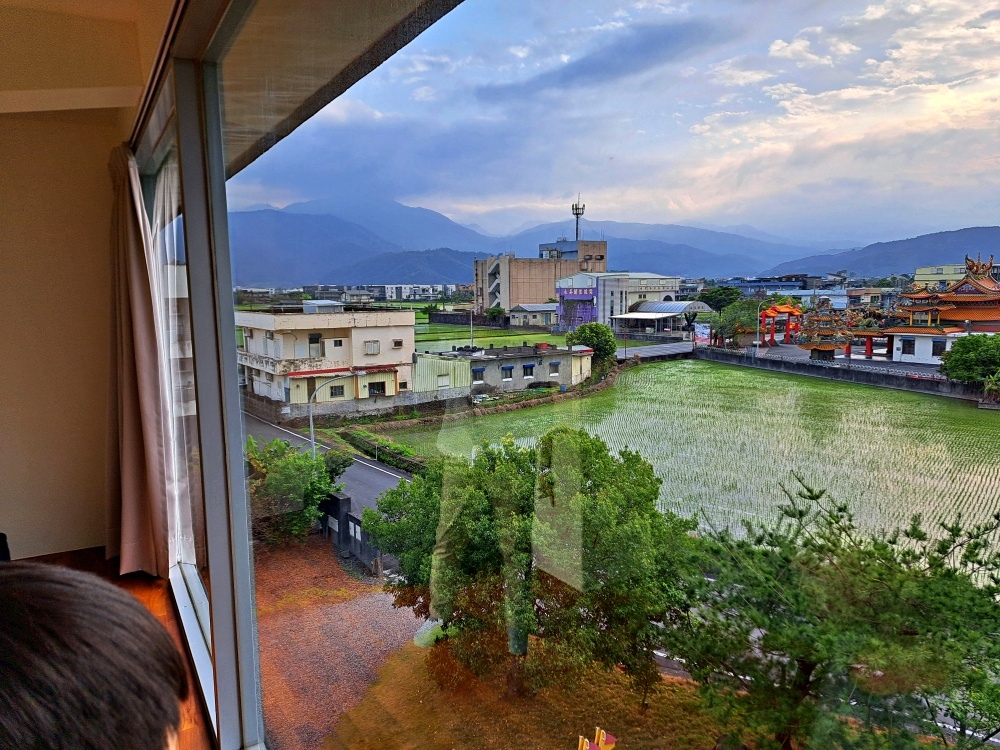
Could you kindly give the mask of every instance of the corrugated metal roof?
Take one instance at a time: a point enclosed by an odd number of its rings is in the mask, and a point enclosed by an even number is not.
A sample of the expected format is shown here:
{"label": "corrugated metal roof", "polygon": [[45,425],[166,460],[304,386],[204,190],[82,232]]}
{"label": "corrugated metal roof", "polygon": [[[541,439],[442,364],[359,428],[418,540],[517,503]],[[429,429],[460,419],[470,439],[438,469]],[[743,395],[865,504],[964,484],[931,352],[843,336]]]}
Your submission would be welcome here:
{"label": "corrugated metal roof", "polygon": [[675,314],[701,312],[712,312],[712,308],[700,301],[643,301],[632,306],[629,312],[658,313],[671,313]]}
{"label": "corrugated metal roof", "polygon": [[526,304],[520,304],[512,308],[511,307],[511,312],[556,312],[558,307],[558,303],[530,303]]}

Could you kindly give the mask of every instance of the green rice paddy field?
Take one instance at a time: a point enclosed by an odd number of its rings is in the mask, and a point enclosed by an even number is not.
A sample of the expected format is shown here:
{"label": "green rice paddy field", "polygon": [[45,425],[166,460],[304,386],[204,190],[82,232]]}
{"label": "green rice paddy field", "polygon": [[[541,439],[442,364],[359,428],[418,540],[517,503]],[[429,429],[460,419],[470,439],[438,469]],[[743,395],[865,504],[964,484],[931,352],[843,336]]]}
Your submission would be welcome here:
{"label": "green rice paddy field", "polygon": [[[445,324],[431,324],[418,322],[415,327],[416,350],[421,352],[428,351],[432,352],[449,351],[454,346],[462,346],[470,344],[470,332],[468,326],[460,326]],[[521,345],[525,341],[530,345],[545,343],[555,346],[565,346],[565,334],[551,334],[513,329],[501,329],[475,326],[474,331],[476,345],[486,347],[492,345],[496,347]],[[630,339],[627,346],[632,347],[648,345],[650,342],[634,342]]]}
{"label": "green rice paddy field", "polygon": [[779,483],[793,481],[792,472],[800,472],[810,485],[828,489],[835,499],[848,502],[861,526],[873,530],[906,525],[914,512],[929,520],[950,520],[959,512],[969,522],[984,520],[1000,509],[1000,412],[977,410],[973,404],[938,397],[773,373],[694,360],[643,365],[622,375],[614,387],[588,397],[520,411],[459,421],[430,429],[398,430],[391,437],[426,455],[442,452],[470,455],[482,441],[496,441],[509,432],[526,445],[556,423],[580,426],[604,439],[615,450],[628,447],[641,452],[664,480],[660,497],[665,507],[685,515],[695,515],[711,525],[738,528],[741,518],[770,518],[783,499]]}

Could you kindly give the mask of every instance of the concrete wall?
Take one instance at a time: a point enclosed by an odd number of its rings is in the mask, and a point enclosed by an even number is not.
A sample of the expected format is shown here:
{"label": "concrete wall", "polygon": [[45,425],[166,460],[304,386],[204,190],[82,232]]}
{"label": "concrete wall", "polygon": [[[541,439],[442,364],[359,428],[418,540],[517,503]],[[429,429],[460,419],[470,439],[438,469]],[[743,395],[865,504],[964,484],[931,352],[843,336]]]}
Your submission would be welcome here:
{"label": "concrete wall", "polygon": [[752,367],[759,369],[828,379],[936,395],[977,402],[982,396],[982,390],[964,384],[945,380],[926,379],[898,374],[886,370],[881,371],[813,364],[802,361],[783,360],[760,357],[756,358],[737,353],[731,353],[714,349],[699,347],[694,350],[694,356],[699,359]]}
{"label": "concrete wall", "polygon": [[[348,417],[388,414],[401,409],[425,407],[434,407],[447,408],[451,403],[466,409],[471,391],[469,386],[457,388],[441,389],[431,392],[402,391],[391,397],[373,397],[362,400],[334,401],[314,404],[314,416],[333,415]],[[245,410],[249,413],[270,422],[281,423],[292,420],[308,418],[308,403],[296,403],[288,404],[268,399],[245,392],[243,402]]]}

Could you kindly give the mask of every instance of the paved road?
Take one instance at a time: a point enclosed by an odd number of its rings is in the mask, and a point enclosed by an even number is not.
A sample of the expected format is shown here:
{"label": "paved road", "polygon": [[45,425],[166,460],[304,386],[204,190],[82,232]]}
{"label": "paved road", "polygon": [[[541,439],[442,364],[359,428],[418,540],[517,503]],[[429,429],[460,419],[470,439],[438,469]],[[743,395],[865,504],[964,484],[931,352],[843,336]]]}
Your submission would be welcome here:
{"label": "paved road", "polygon": [[[367,458],[355,457],[354,465],[350,466],[341,479],[345,487],[345,493],[351,497],[353,510],[358,513],[362,507],[375,508],[376,500],[383,492],[397,486],[401,478],[411,479],[410,474]],[[271,424],[244,412],[245,427],[247,432],[256,439],[269,441],[277,438],[288,441],[295,446],[308,446],[309,442],[308,438],[296,432]],[[317,447],[318,452],[324,452],[327,448],[318,442]]]}
{"label": "paved road", "polygon": [[[863,354],[863,346],[856,345],[850,359],[850,366],[870,370],[881,370],[901,374],[932,376],[938,375],[938,365],[928,364],[896,362],[879,358],[867,359]],[[786,345],[782,344],[772,348],[762,348],[757,356],[763,358],[767,357],[808,361],[811,353],[792,344]],[[848,358],[839,353],[835,358],[834,363],[844,367],[848,367]]]}

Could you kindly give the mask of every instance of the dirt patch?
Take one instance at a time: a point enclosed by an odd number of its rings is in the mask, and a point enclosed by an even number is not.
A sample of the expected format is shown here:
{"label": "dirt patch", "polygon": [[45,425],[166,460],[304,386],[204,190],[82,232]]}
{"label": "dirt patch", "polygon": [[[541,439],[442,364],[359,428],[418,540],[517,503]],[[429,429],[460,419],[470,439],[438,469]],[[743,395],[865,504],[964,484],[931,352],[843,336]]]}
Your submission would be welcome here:
{"label": "dirt patch", "polygon": [[579,735],[593,737],[595,725],[616,736],[618,750],[710,750],[724,730],[702,710],[695,686],[688,681],[665,677],[645,716],[639,712],[639,697],[627,687],[627,680],[618,672],[594,672],[572,693],[550,687],[531,698],[504,700],[502,682],[469,681],[456,690],[441,691],[428,675],[425,660],[427,651],[408,643],[379,671],[379,679],[361,703],[343,716],[335,731],[322,746],[325,750],[380,750],[384,748],[420,748],[428,750],[481,749],[505,747],[563,750],[576,746]]}
{"label": "dirt patch", "polygon": [[360,702],[388,658],[413,636],[420,624],[409,609],[394,609],[391,598],[374,579],[359,580],[341,566],[329,541],[316,534],[303,544],[255,551],[255,567],[258,613],[258,629],[264,714],[268,745],[275,750],[313,750],[333,731],[342,714]]}

